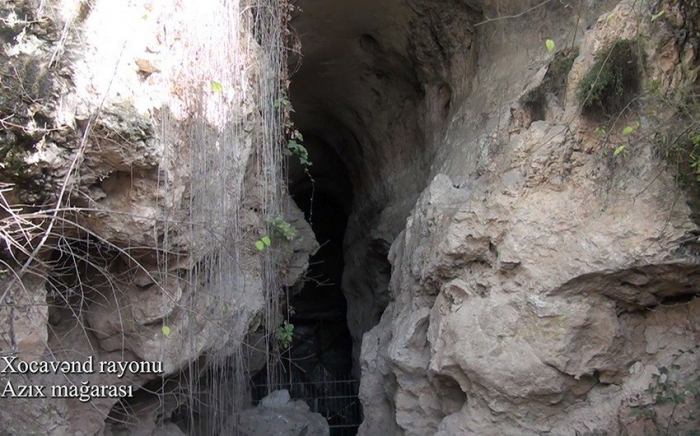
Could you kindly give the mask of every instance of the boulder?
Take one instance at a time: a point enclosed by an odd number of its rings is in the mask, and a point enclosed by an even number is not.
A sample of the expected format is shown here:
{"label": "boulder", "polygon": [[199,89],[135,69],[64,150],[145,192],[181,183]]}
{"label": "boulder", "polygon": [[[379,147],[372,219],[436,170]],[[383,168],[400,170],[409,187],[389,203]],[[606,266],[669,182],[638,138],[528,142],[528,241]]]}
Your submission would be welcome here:
{"label": "boulder", "polygon": [[244,411],[238,417],[237,430],[247,436],[268,436],[272,435],[289,436],[329,436],[329,425],[320,413],[311,412],[307,404],[300,400],[291,400],[288,390],[277,390],[262,399],[258,407]]}

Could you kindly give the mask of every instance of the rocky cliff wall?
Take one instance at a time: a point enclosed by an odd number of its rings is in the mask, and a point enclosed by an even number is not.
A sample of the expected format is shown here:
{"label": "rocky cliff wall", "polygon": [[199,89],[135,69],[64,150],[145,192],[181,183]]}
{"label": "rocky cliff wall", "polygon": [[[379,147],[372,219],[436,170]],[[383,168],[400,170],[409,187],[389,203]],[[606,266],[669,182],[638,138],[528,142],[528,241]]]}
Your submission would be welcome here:
{"label": "rocky cliff wall", "polygon": [[[697,428],[698,310],[697,191],[679,186],[676,162],[663,157],[665,126],[659,123],[658,93],[648,91],[652,82],[666,96],[697,92],[697,37],[678,39],[678,23],[693,27],[694,6],[686,2],[656,6],[624,1],[616,5],[602,4],[561,7],[546,4],[519,18],[498,19],[518,14],[486,8],[471,47],[478,46],[478,59],[468,95],[451,109],[443,136],[439,137],[429,185],[422,193],[390,251],[392,271],[389,289],[392,299],[377,326],[363,336],[361,397],[366,415],[359,434],[455,435],[594,434],[660,434],[669,429],[683,435]],[[637,93],[611,116],[587,109],[579,85],[610,45],[633,40],[640,51],[642,87],[628,83]],[[562,81],[555,78],[562,59],[547,53],[544,40],[550,37],[559,47],[577,42]],[[695,128],[687,118],[670,129]],[[635,70],[635,64],[625,59],[624,69]]]}
{"label": "rocky cliff wall", "polygon": [[[233,409],[235,387],[230,380],[223,389],[198,393],[199,376],[216,367],[246,371],[251,348],[265,350],[269,340],[243,347],[248,334],[277,321],[268,301],[284,283],[291,285],[305,269],[309,254],[317,248],[308,224],[282,191],[281,128],[284,113],[280,105],[284,53],[279,43],[285,25],[281,6],[222,1],[194,2],[31,1],[13,0],[0,4],[1,67],[0,115],[2,146],[2,340],[1,355],[25,361],[71,361],[114,362],[162,362],[162,372],[90,373],[11,374],[3,361],[2,384],[45,386],[46,399],[2,398],[0,425],[3,434],[147,434],[179,408],[191,409],[205,400]],[[49,395],[52,386],[82,384],[129,387],[134,395],[105,398],[99,394],[86,401]],[[272,248],[260,252],[254,243],[268,233],[266,216],[285,215],[301,235],[291,244],[273,238]],[[209,426],[205,431],[215,433],[217,422],[189,423],[184,427]],[[207,410],[199,408],[196,415],[206,422]],[[273,264],[283,265],[279,279]]]}
{"label": "rocky cliff wall", "polygon": [[[301,58],[292,57],[290,99],[319,178],[315,188],[349,214],[342,281],[364,414],[360,435],[493,434],[685,434],[697,428],[698,316],[697,138],[698,6],[696,1],[467,1],[399,0],[364,2],[300,0],[293,24],[302,45]],[[11,0],[0,5],[2,51],[0,106],[3,192],[2,355],[28,360],[163,361],[165,379],[151,374],[89,375],[90,384],[133,386],[138,392],[134,400],[101,399],[3,400],[0,423],[8,434],[151,434],[159,424],[175,433],[174,419],[195,434],[217,434],[219,409],[192,407],[213,398],[233,411],[233,368],[261,369],[277,318],[274,305],[280,285],[293,285],[318,245],[282,186],[281,129],[285,111],[279,33],[289,16],[259,2],[140,2]],[[303,237],[290,244],[254,247],[269,231],[264,217],[284,214]],[[79,384],[86,377],[55,375],[23,377],[5,374],[2,383]],[[206,392],[202,398],[180,388],[189,386]],[[292,171],[290,190],[305,177]],[[278,279],[271,267],[285,264]]]}

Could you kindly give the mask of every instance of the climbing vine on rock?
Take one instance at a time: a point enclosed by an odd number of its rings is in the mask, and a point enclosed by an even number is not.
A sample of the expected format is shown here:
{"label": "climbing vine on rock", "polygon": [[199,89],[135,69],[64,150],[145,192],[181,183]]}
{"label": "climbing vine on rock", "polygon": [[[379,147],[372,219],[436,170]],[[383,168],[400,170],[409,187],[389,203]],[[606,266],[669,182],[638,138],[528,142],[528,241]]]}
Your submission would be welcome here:
{"label": "climbing vine on rock", "polygon": [[[309,158],[308,149],[303,145],[304,137],[295,126],[290,115],[295,111],[291,103],[287,97],[283,96],[274,104],[279,108],[283,110],[284,119],[285,135],[287,139],[287,145],[284,153],[288,156],[296,156],[310,182],[312,187],[311,202],[313,204],[315,181],[310,171],[312,164]],[[309,223],[312,223],[312,219],[313,207],[310,207]]]}
{"label": "climbing vine on rock", "polygon": [[683,405],[687,402],[700,400],[700,376],[696,375],[689,376],[683,371],[683,367],[679,362],[682,357],[694,355],[700,347],[696,345],[694,349],[686,350],[680,350],[673,355],[673,360],[669,366],[659,366],[657,374],[652,375],[652,381],[646,391],[652,398],[653,403],[648,406],[632,410],[631,415],[635,417],[657,420],[657,408],[666,405],[671,405],[671,411],[665,421],[657,423],[664,429],[664,434],[668,434],[674,420],[674,416],[679,406]]}
{"label": "climbing vine on rock", "polygon": [[302,143],[304,139],[302,135],[291,120],[290,114],[296,111],[287,97],[283,97],[275,104],[285,112],[285,133],[288,140],[285,152],[288,156],[296,156],[307,174],[310,177],[308,169],[313,164],[309,159],[308,151]]}

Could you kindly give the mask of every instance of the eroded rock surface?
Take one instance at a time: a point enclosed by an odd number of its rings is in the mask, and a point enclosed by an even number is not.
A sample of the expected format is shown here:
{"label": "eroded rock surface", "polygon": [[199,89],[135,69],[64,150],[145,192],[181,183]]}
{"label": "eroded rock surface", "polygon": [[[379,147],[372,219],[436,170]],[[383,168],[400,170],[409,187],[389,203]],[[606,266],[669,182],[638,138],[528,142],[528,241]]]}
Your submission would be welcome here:
{"label": "eroded rock surface", "polygon": [[[468,103],[456,111],[440,149],[448,157],[434,165],[435,176],[420,197],[390,251],[392,300],[378,325],[363,337],[361,359],[362,376],[361,397],[367,414],[359,434],[453,435],[598,434],[658,434],[668,426],[682,433],[697,429],[697,397],[685,389],[697,382],[700,303],[695,298],[700,277],[697,244],[697,221],[691,193],[683,192],[649,145],[640,140],[633,152],[617,160],[602,151],[603,141],[594,137],[595,122],[578,115],[576,85],[592,62],[594,52],[617,38],[633,39],[638,31],[654,35],[647,48],[650,60],[658,59],[667,48],[668,35],[636,26],[632,2],[623,2],[603,16],[584,37],[568,78],[564,101],[548,96],[545,119],[520,124],[518,100],[503,117],[497,103],[479,126],[473,122],[477,110]],[[681,404],[659,401],[648,390],[659,392],[657,377],[673,381],[683,399]],[[485,65],[474,80],[493,91],[498,85],[485,81],[494,66]],[[653,77],[676,77],[672,70],[667,76],[652,60],[649,73]],[[493,73],[491,79],[515,82],[509,73]],[[487,62],[500,47],[492,47],[481,62]],[[474,90],[474,102],[486,92]],[[512,35],[521,30],[515,23]]]}
{"label": "eroded rock surface", "polygon": [[[271,209],[273,195],[277,204],[283,204],[279,157],[263,174],[261,161],[276,145],[282,130],[279,110],[272,107],[281,89],[282,57],[275,62],[263,57],[281,51],[262,49],[263,31],[253,34],[252,13],[234,13],[229,2],[185,2],[135,1],[11,0],[0,3],[0,118],[3,250],[2,257],[2,354],[27,360],[117,362],[163,362],[163,373],[16,375],[3,372],[2,382],[47,386],[81,384],[130,386],[136,394],[130,398],[94,398],[2,399],[0,427],[9,434],[142,434],[176,428],[168,416],[184,402],[180,388],[173,390],[165,379],[193,370],[200,363],[212,364],[241,353],[241,342],[261,324],[271,275],[269,264],[278,262],[290,287],[307,267],[308,257],[319,247],[302,215],[288,199],[286,208]],[[267,233],[266,215],[285,215],[297,228],[299,237],[292,241],[275,240],[264,254],[254,244]],[[281,34],[283,25],[280,20],[273,29]],[[277,84],[262,89],[260,82]]]}
{"label": "eroded rock surface", "polygon": [[[675,169],[658,147],[668,132],[653,130],[675,92],[698,93],[698,1],[460,1],[414,0],[299,2],[302,9],[294,18],[304,53],[290,89],[295,125],[305,134],[312,161],[318,155],[317,185],[301,189],[335,198],[348,219],[342,280],[364,415],[360,435],[565,435],[689,433],[697,429],[700,309],[697,297],[700,274],[697,192],[679,183]],[[319,246],[302,214],[272,181],[280,179],[280,150],[264,129],[279,122],[281,95],[263,93],[277,87],[279,63],[270,68],[270,47],[262,47],[261,12],[238,2],[11,0],[0,3],[0,132],[3,186],[1,352],[27,360],[163,361],[166,379],[191,382],[221,354],[254,373],[265,366],[272,331],[267,304],[283,286],[295,287]],[[0,427],[9,434],[176,434],[181,428],[170,421],[188,400],[166,381],[148,374],[95,374],[85,377],[35,376],[30,382],[48,386],[61,383],[117,384],[142,388],[137,399],[125,405],[115,399],[2,401]],[[605,48],[621,40],[634,41],[640,65],[634,96],[612,117],[583,111],[578,87]],[[301,403],[269,400],[226,425],[259,434],[328,434],[328,426]],[[273,211],[297,228],[300,238],[255,246],[267,235],[271,198],[290,207]],[[232,3],[240,8],[241,28],[227,21]],[[290,185],[309,183],[300,168],[290,174]],[[205,394],[229,395],[210,377]],[[279,283],[268,274],[271,265],[284,265]],[[11,374],[0,381],[18,383],[24,379]],[[218,432],[204,423],[199,434]],[[686,130],[676,125],[669,138]]]}

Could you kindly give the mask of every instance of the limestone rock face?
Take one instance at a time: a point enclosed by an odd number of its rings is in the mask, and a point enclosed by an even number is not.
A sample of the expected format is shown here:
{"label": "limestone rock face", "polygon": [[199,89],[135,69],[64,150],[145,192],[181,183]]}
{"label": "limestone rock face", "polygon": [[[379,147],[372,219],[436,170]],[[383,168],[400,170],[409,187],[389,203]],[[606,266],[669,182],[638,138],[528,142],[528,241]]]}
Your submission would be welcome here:
{"label": "limestone rock face", "polygon": [[[691,378],[699,363],[694,354],[697,323],[682,321],[697,319],[698,301],[675,307],[659,305],[665,296],[692,294],[700,271],[693,256],[668,254],[694,227],[687,219],[674,224],[677,233],[658,239],[663,224],[645,216],[649,210],[658,210],[656,205],[625,206],[631,221],[619,227],[608,221],[609,217],[594,208],[579,230],[571,215],[558,218],[553,211],[583,211],[583,204],[543,211],[540,203],[517,202],[497,187],[495,197],[469,196],[443,175],[437,176],[420,200],[405,232],[391,249],[395,268],[391,286],[396,298],[380,324],[364,337],[362,360],[362,398],[370,406],[378,401],[371,392],[386,391],[395,406],[396,423],[407,435],[438,431],[442,434],[527,434],[549,431],[558,434],[572,428],[584,431],[588,425],[615,435],[623,430],[619,422],[629,417],[629,409],[644,404],[640,397],[652,381],[651,374],[675,359],[679,349],[685,365],[680,365],[676,375]],[[380,407],[371,407],[363,427],[369,434],[388,425]],[[656,332],[659,315],[680,323]],[[656,242],[656,248],[648,248],[642,258],[623,255]],[[520,238],[528,240],[515,250],[509,242]],[[630,295],[648,295],[649,301],[631,301]],[[548,192],[548,200],[556,202],[557,192]],[[514,423],[501,419],[503,415],[513,417]],[[594,234],[595,245],[586,241]],[[552,234],[549,229],[567,228]],[[571,192],[561,194],[570,200]],[[377,386],[377,377],[385,381]]]}
{"label": "limestone rock face", "polygon": [[[244,338],[259,326],[267,285],[262,278],[266,260],[289,266],[284,275],[290,287],[305,270],[309,255],[319,247],[301,212],[287,199],[288,208],[274,212],[291,219],[301,237],[289,242],[276,240],[266,254],[255,249],[255,241],[268,232],[263,210],[269,207],[270,190],[281,196],[279,168],[267,168],[264,177],[257,169],[266,144],[276,146],[276,139],[263,131],[265,122],[281,132],[280,124],[269,120],[273,96],[264,96],[257,81],[279,84],[281,67],[262,60],[262,50],[246,14],[235,15],[229,2],[94,1],[60,0],[12,0],[0,2],[0,178],[2,193],[2,242],[0,352],[25,360],[72,361],[163,362],[163,374],[94,374],[2,375],[2,381],[46,386],[79,384],[132,386],[136,404],[123,418],[135,418],[123,429],[105,429],[111,413],[121,414],[118,398],[5,400],[0,415],[0,427],[10,434],[96,435],[104,432],[148,434],[182,403],[174,394],[161,401],[166,389],[139,391],[147,382],[159,382],[212,355],[236,355]],[[160,433],[176,428],[166,420]]]}
{"label": "limestone rock face", "polygon": [[[427,435],[662,434],[667,425],[682,433],[698,428],[698,397],[686,389],[697,384],[700,300],[696,299],[700,274],[694,194],[682,191],[651,147],[640,139],[631,153],[615,157],[601,149],[604,142],[594,136],[595,122],[580,114],[575,86],[593,62],[595,52],[617,38],[633,39],[638,31],[653,35],[647,48],[650,61],[660,58],[668,37],[647,28],[636,29],[632,2],[622,2],[601,17],[583,37],[578,55],[570,72],[564,100],[547,96],[546,115],[522,124],[517,117],[523,100],[516,93],[506,109],[486,101],[502,81],[517,90],[513,69],[498,71],[490,63],[503,47],[485,38],[487,48],[475,81],[483,86],[453,113],[447,134],[441,141],[431,181],[418,200],[389,253],[392,269],[389,290],[392,298],[378,325],[364,335],[360,360],[362,374],[360,394],[366,414],[359,434]],[[654,396],[662,391],[679,393],[684,399],[677,405]],[[650,76],[667,77],[661,70],[668,67],[649,61]],[[510,35],[524,35],[516,20]],[[530,78],[537,87],[537,68],[531,68]],[[664,387],[657,380],[673,380]],[[477,114],[490,106],[492,113]]]}
{"label": "limestone rock face", "polygon": [[[664,145],[690,131],[684,124],[656,131],[669,107],[698,93],[700,9],[696,0],[632,1],[410,0],[298,1],[303,10],[295,18],[304,56],[289,92],[296,111],[294,122],[307,138],[312,161],[316,150],[333,150],[319,157],[318,183],[303,188],[335,200],[348,222],[343,245],[343,287],[364,416],[360,435],[603,435],[684,434],[700,428],[697,387],[700,383],[700,254],[698,193],[682,184]],[[138,394],[124,405],[114,398],[4,400],[0,409],[0,433],[68,435],[179,434],[186,405],[203,404],[170,385],[229,374],[233,367],[257,371],[266,366],[276,327],[272,305],[281,288],[295,288],[319,246],[302,213],[283,192],[280,138],[264,129],[280,126],[281,95],[269,92],[281,86],[283,35],[262,47],[265,7],[237,1],[2,0],[0,12],[0,355],[24,360],[162,361],[164,374],[10,374],[0,365],[0,384],[128,386]],[[634,96],[614,114],[585,112],[578,88],[606,48],[624,39],[635,43],[640,79],[628,85]],[[328,435],[328,424],[281,390],[233,420],[210,408],[229,428],[209,428],[207,422],[187,423],[207,433]],[[261,242],[270,231],[270,214],[296,227],[297,239]],[[228,398],[230,391],[212,382],[201,394]],[[300,165],[289,184],[310,182]],[[282,269],[278,283],[269,272],[273,265]],[[686,113],[684,120],[697,126],[697,113]]]}

